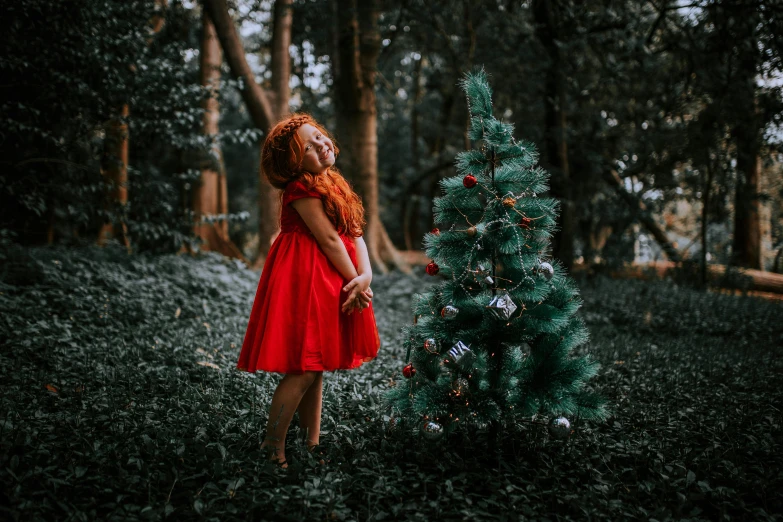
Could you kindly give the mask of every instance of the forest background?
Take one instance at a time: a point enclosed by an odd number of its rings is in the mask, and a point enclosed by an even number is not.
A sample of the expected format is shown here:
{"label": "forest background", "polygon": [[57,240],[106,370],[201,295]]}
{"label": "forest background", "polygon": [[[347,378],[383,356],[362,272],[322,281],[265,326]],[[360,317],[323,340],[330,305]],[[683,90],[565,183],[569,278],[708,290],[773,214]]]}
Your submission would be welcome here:
{"label": "forest background", "polygon": [[[783,4],[775,0],[493,0],[296,0],[258,1],[198,0],[0,0],[0,511],[8,520],[61,519],[498,520],[691,520],[779,520],[783,510],[782,365],[783,213]],[[468,110],[458,81],[475,66],[484,68],[493,89],[494,114],[515,125],[514,138],[536,144],[561,208],[551,253],[577,280],[590,339],[573,354],[592,355],[602,365],[592,384],[607,400],[611,416],[604,423],[575,420],[566,440],[550,436],[543,417],[514,425],[499,438],[479,429],[430,442],[411,429],[395,428],[381,395],[401,383],[408,358],[400,332],[413,321],[412,298],[439,282],[425,273],[422,245],[442,179],[456,175],[455,156],[467,148]],[[289,433],[288,470],[275,469],[259,449],[278,375],[235,371],[258,281],[258,270],[276,232],[278,198],[258,171],[260,144],[274,120],[297,109],[311,113],[334,133],[341,150],[337,164],[363,198],[369,222],[366,235],[373,263],[376,319],[383,346],[375,362],[325,376],[321,453],[309,453],[296,425]],[[674,266],[672,281],[613,280],[599,273],[638,275],[651,260],[658,275]],[[738,296],[703,291],[706,286],[738,286],[755,294]]]}
{"label": "forest background", "polygon": [[291,0],[267,1],[95,1],[84,3],[30,1],[4,2],[0,133],[4,167],[0,173],[0,231],[6,240],[29,244],[119,241],[132,251],[216,250],[259,268],[277,229],[278,195],[259,175],[259,147],[269,126],[289,111],[308,111],[332,130],[342,150],[337,164],[364,199],[368,217],[367,239],[376,269],[408,268],[432,224],[432,200],[440,194],[439,180],[454,174],[454,155],[469,147],[467,110],[457,83],[466,71],[482,66],[490,76],[497,113],[516,126],[515,135],[538,144],[542,165],[552,173],[551,192],[562,204],[552,253],[568,267],[578,264],[609,266],[660,259],[697,261],[704,282],[709,263],[783,272],[783,174],[780,147],[783,8],[773,1],[528,1],[524,2]]}

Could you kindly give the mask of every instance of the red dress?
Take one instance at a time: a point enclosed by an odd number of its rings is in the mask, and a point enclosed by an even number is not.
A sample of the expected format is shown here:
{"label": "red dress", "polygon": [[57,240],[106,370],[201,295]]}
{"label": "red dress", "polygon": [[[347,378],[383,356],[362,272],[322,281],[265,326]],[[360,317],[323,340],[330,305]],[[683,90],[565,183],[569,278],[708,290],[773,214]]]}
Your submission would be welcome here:
{"label": "red dress", "polygon": [[[341,289],[348,283],[327,257],[298,213],[290,204],[294,200],[306,197],[322,197],[317,192],[308,190],[300,180],[289,182],[284,192],[281,213],[281,230],[271,247],[264,265],[237,365],[238,369],[253,373],[259,370],[282,373],[300,374],[306,371],[329,371],[354,368],[376,357],[380,344],[372,304],[361,312],[355,310],[349,315],[340,310],[348,294]],[[357,266],[355,243],[351,236],[341,236],[351,260]]]}

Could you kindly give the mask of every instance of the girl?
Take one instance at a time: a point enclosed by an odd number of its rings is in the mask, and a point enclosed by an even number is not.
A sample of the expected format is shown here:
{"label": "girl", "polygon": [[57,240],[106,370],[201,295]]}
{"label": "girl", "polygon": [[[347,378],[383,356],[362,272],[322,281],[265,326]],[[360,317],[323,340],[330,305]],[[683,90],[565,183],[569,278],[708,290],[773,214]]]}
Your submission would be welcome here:
{"label": "girl", "polygon": [[254,373],[260,370],[285,374],[273,394],[265,439],[261,446],[269,451],[270,459],[286,468],[285,437],[294,413],[298,409],[309,450],[319,444],[322,395],[322,371],[354,368],[376,357],[380,344],[371,302],[373,294],[369,286],[372,276],[367,249],[361,233],[365,223],[362,202],[334,166],[335,158],[339,151],[325,129],[307,114],[296,114],[278,123],[267,136],[262,147],[261,169],[272,186],[282,189],[280,231],[266,258],[237,365],[238,369]]}

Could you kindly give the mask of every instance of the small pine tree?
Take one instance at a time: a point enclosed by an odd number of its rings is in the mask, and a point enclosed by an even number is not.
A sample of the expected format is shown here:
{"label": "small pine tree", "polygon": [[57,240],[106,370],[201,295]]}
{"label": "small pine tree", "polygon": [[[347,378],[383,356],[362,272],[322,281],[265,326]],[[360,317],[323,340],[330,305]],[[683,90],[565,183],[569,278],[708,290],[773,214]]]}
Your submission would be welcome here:
{"label": "small pine tree", "polygon": [[470,423],[480,427],[532,419],[534,415],[553,416],[549,432],[559,437],[570,434],[569,416],[596,421],[607,417],[604,398],[584,387],[600,365],[589,356],[573,356],[572,351],[589,340],[588,330],[576,312],[582,303],[577,287],[557,261],[545,261],[556,219],[558,200],[536,196],[548,189],[548,172],[536,166],[538,155],[533,144],[513,139],[513,126],[493,117],[490,87],[483,69],[464,75],[461,85],[468,97],[471,118],[470,139],[482,146],[459,154],[456,161],[458,175],[440,182],[445,194],[434,201],[435,222],[445,229],[429,232],[424,239],[427,255],[433,260],[427,267],[428,274],[445,276],[445,280],[413,298],[414,324],[403,328],[408,365],[403,369],[404,378],[385,395],[392,412],[390,424],[414,425],[430,440]]}

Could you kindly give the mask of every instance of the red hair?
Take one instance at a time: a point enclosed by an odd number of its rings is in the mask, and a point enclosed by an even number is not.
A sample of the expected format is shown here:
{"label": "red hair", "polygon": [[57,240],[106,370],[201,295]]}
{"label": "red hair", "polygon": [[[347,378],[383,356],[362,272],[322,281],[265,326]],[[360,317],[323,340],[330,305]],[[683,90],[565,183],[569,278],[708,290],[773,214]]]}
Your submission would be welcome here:
{"label": "red hair", "polygon": [[301,165],[304,151],[303,142],[296,131],[304,124],[312,125],[333,141],[335,157],[339,154],[339,150],[331,135],[309,115],[304,113],[296,113],[278,122],[269,133],[263,143],[261,154],[261,170],[271,185],[279,189],[284,189],[288,183],[297,180],[302,181],[308,189],[318,192],[322,197],[325,212],[337,230],[339,234],[360,237],[366,224],[363,206],[361,200],[335,166],[330,166],[322,176],[301,170]]}

